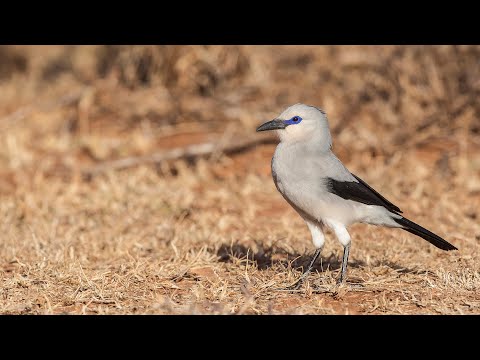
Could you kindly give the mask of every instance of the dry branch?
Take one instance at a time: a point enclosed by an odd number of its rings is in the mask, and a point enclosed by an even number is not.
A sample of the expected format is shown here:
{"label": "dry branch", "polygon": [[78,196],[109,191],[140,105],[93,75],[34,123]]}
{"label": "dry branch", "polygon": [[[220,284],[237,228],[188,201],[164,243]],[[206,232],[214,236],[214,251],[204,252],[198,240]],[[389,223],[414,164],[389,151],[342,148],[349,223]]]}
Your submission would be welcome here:
{"label": "dry branch", "polygon": [[0,125],[8,124],[21,121],[37,111],[51,111],[59,107],[68,106],[77,103],[82,97],[85,91],[77,91],[65,95],[59,98],[43,103],[36,103],[28,105],[21,107],[15,111],[1,118],[0,119]]}
{"label": "dry branch", "polygon": [[165,161],[184,159],[194,159],[218,153],[231,154],[242,152],[261,144],[273,144],[277,142],[276,137],[264,137],[255,139],[249,138],[237,140],[233,140],[227,143],[221,140],[217,142],[213,142],[191,145],[186,147],[178,148],[162,152],[157,152],[152,154],[141,156],[134,156],[116,160],[103,162],[89,168],[82,170],[82,174],[86,176],[96,175],[106,171],[113,170],[124,169],[146,164],[158,164]]}

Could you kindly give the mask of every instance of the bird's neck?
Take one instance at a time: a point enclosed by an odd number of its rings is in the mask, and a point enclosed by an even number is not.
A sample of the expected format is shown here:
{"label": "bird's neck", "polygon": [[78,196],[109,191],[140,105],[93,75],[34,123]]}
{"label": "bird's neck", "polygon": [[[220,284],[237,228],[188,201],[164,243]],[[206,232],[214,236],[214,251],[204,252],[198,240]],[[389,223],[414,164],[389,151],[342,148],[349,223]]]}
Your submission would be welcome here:
{"label": "bird's neck", "polygon": [[316,153],[314,154],[330,153],[332,145],[330,133],[328,137],[323,136],[321,137],[315,136],[305,137],[301,139],[283,139],[280,143],[281,147],[285,149],[291,148],[295,148],[300,149],[306,153]]}

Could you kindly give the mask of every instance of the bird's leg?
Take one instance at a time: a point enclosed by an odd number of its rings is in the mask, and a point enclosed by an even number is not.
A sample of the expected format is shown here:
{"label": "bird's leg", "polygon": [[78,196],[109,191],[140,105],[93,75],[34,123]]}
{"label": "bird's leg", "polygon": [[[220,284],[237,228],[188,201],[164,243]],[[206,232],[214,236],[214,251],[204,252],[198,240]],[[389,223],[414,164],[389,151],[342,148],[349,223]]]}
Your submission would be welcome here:
{"label": "bird's leg", "polygon": [[320,254],[322,249],[321,248],[317,248],[314,254],[312,259],[307,268],[303,273],[300,278],[296,283],[286,289],[290,290],[298,290],[302,284],[304,280],[309,274]]}
{"label": "bird's leg", "polygon": [[350,243],[345,246],[344,247],[344,251],[341,269],[341,273],[339,279],[337,283],[340,284],[344,283],[345,281],[347,268],[349,253],[351,244]]}

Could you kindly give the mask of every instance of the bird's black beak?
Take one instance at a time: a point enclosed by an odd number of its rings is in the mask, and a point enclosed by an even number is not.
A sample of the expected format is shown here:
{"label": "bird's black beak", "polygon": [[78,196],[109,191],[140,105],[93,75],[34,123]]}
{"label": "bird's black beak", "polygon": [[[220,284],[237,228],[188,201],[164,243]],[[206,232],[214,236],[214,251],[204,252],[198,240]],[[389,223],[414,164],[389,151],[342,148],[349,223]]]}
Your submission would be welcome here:
{"label": "bird's black beak", "polygon": [[282,120],[275,119],[270,121],[269,121],[259,126],[256,130],[257,132],[264,131],[273,130],[284,129],[287,127],[286,126]]}

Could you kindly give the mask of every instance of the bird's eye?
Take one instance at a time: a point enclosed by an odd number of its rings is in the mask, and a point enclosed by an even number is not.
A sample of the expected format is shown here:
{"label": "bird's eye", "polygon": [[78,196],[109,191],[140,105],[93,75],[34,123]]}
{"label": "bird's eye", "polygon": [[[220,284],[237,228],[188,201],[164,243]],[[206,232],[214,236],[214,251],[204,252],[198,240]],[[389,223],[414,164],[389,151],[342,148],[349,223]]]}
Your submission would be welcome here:
{"label": "bird's eye", "polygon": [[300,123],[302,120],[303,119],[299,116],[295,116],[289,119],[290,120],[286,120],[283,122],[287,125],[291,125]]}

